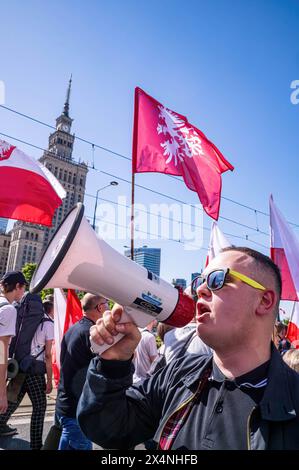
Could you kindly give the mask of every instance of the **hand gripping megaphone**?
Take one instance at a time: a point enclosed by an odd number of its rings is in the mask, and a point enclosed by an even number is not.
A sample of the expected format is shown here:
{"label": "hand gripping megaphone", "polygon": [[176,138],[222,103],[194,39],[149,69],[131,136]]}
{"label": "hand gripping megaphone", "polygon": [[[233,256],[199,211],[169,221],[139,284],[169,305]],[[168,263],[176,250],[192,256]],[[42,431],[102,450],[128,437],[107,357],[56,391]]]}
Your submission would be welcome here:
{"label": "hand gripping megaphone", "polygon": [[[77,289],[103,296],[116,302],[125,307],[121,322],[132,321],[139,327],[144,327],[154,319],[176,327],[182,327],[191,321],[195,312],[195,303],[191,298],[170,284],[128,258],[120,254],[96,234],[84,216],[84,207],[82,203],[78,203],[67,215],[53,236],[34,273],[30,286],[30,292],[36,293],[45,288],[56,288]],[[95,352],[100,353],[109,348],[109,345],[100,346],[93,343],[92,347]],[[120,334],[114,337],[115,342],[124,336]]]}

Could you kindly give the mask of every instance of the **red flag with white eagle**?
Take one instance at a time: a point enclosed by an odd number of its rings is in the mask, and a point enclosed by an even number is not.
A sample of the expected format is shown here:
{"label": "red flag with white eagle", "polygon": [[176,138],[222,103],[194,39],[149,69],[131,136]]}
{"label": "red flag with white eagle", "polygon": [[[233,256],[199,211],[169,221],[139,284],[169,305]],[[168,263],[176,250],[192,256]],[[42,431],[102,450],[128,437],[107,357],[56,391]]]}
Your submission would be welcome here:
{"label": "red flag with white eagle", "polygon": [[271,195],[270,200],[270,219],[271,241],[271,258],[280,268],[282,279],[282,300],[292,300],[296,302],[294,311],[288,327],[287,337],[293,344],[297,344],[299,337],[299,308],[298,303],[299,297],[299,242],[286,220],[275,204]]}
{"label": "red flag with white eagle", "polygon": [[217,148],[200,130],[188,122],[187,118],[167,108],[137,87],[135,91],[135,102],[133,148],[133,173],[148,172],[159,172],[183,177],[185,183],[190,190],[197,192],[204,209],[208,215],[217,220],[219,215],[222,182],[221,175],[225,171],[234,169]]}
{"label": "red flag with white eagle", "polygon": [[62,203],[62,199],[66,196],[66,192],[52,173],[43,165],[14,146],[5,141],[0,140],[0,217],[15,219],[48,226],[52,226],[52,219],[55,211]]}
{"label": "red flag with white eagle", "polygon": [[52,364],[54,379],[56,387],[58,386],[60,375],[60,364],[61,342],[66,331],[75,323],[83,317],[80,301],[74,290],[68,290],[67,300],[62,289],[55,288],[54,291],[54,346],[52,349]]}

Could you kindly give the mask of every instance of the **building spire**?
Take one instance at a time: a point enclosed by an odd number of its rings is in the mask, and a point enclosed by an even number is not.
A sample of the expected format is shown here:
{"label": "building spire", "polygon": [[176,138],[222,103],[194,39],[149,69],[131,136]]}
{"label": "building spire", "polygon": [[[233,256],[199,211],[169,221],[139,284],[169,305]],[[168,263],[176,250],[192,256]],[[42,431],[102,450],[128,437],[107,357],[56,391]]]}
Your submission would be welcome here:
{"label": "building spire", "polygon": [[69,117],[69,104],[71,88],[72,80],[72,73],[71,75],[68,87],[66,96],[66,100],[64,106],[63,114],[68,117]]}

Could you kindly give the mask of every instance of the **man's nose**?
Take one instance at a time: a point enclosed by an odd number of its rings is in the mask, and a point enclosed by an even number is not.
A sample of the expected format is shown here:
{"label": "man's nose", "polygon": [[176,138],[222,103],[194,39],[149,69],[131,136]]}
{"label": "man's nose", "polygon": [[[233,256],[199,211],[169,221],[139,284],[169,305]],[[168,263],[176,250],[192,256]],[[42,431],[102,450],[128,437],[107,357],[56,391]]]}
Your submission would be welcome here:
{"label": "man's nose", "polygon": [[206,297],[210,297],[212,293],[211,292],[208,288],[207,286],[207,282],[206,281],[198,287],[196,292],[198,297],[199,298]]}

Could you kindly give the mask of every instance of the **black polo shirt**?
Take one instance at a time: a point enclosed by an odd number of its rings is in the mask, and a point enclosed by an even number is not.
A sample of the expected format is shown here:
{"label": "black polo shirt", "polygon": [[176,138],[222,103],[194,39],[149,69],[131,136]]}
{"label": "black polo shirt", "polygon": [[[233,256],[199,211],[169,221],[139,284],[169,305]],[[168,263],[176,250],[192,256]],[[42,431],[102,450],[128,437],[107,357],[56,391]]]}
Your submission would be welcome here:
{"label": "black polo shirt", "polygon": [[64,335],[61,346],[60,364],[61,362],[60,379],[58,388],[56,404],[56,413],[61,416],[65,416],[75,418],[78,401],[83,388],[90,360],[96,355],[91,352],[90,346],[89,331],[94,322],[86,317],[84,317],[74,324]]}
{"label": "black polo shirt", "polygon": [[[201,396],[192,408],[188,418],[188,436],[183,425],[178,433],[173,444],[172,449],[208,450],[247,450],[247,424],[249,415],[256,406],[261,400],[263,396],[267,382],[267,375],[270,361],[268,361],[252,371],[232,380],[226,378],[213,361],[213,369]],[[190,427],[195,430],[190,436]]]}

